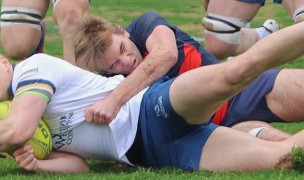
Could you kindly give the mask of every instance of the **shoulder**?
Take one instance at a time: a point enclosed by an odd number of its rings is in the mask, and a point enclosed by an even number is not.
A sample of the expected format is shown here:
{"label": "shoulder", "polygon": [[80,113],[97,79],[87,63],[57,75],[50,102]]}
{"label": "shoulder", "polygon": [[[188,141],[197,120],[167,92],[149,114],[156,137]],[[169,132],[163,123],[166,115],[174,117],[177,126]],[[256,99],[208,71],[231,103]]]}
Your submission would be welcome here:
{"label": "shoulder", "polygon": [[17,81],[23,81],[33,79],[41,79],[48,80],[61,79],[65,76],[64,75],[68,76],[67,74],[71,72],[77,71],[77,67],[69,63],[62,59],[48,55],[44,54],[35,54],[29,58],[17,64],[14,69],[14,80]]}
{"label": "shoulder", "polygon": [[155,12],[153,11],[149,11],[145,13],[140,16],[131,23],[128,27],[130,28],[130,27],[134,28],[139,26],[142,27],[148,26],[152,24],[163,22],[165,22],[164,18]]}
{"label": "shoulder", "polygon": [[153,23],[157,22],[161,22],[165,21],[163,17],[157,13],[153,11],[149,11],[141,15],[138,19],[138,21],[150,23],[155,22]]}
{"label": "shoulder", "polygon": [[160,18],[158,17],[162,18],[159,14],[153,11],[149,11],[140,16],[140,18]]}

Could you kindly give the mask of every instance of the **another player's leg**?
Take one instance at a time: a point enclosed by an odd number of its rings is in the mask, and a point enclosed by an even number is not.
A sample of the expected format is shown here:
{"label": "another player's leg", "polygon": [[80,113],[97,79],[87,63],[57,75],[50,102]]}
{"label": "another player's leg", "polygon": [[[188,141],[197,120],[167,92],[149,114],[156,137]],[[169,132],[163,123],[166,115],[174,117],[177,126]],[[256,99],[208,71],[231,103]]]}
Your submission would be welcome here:
{"label": "another player's leg", "polygon": [[48,8],[49,0],[34,0],[30,1],[22,0],[3,0],[1,10],[1,43],[4,50],[9,57],[16,60],[22,60],[26,57],[30,55],[37,47],[41,39],[41,26],[40,24]]}
{"label": "another player's leg", "polygon": [[259,40],[274,32],[278,31],[280,29],[279,22],[277,20],[273,19],[267,19],[260,28],[259,28],[254,29],[257,31],[258,37]]}
{"label": "another player's leg", "polygon": [[232,128],[241,131],[245,132],[255,137],[257,137],[264,140],[271,141],[282,141],[290,137],[291,135],[285,132],[278,129],[274,128],[271,124],[257,120],[256,121],[252,120],[248,121],[247,121],[239,123],[231,127]]}
{"label": "another player's leg", "polygon": [[[258,138],[253,137],[246,133],[236,130],[230,128],[222,127],[217,127],[209,137],[203,148],[200,163],[200,170],[221,171],[255,171],[278,167],[279,169],[283,166],[278,164],[283,158],[289,155],[294,147],[304,147],[304,131],[302,131],[289,138],[286,140],[279,142],[274,142],[262,140]],[[285,164],[293,164],[290,161]]]}
{"label": "another player's leg", "polygon": [[59,29],[63,43],[63,53],[64,59],[74,64],[75,59],[74,47],[73,49],[72,43],[69,39],[68,34],[69,36],[69,28],[75,21],[79,17],[87,13],[88,13],[90,2],[89,0],[56,0],[54,4],[53,15],[56,22],[59,28]]}
{"label": "another player's leg", "polygon": [[[235,60],[213,65],[201,67],[178,76],[170,88],[170,99],[173,108],[176,112],[187,120],[191,124],[200,124],[206,122],[211,116],[224,102],[243,89],[260,75],[267,70],[281,65],[301,56],[304,52],[304,46],[298,46],[304,42],[304,38],[302,28],[304,28],[304,23],[298,23],[298,24],[284,28],[270,35],[254,44],[253,47],[248,50],[244,53],[236,57]],[[281,115],[277,114],[274,110],[270,108],[273,112],[281,118],[287,119]]]}
{"label": "another player's leg", "polygon": [[233,56],[241,53],[241,50],[247,49],[253,45],[257,40],[257,35],[254,29],[242,29],[247,22],[251,21],[258,11],[262,4],[256,3],[250,3],[238,1],[230,0],[213,0],[209,2],[207,11],[207,15],[202,19],[202,23],[205,28],[205,32],[204,34],[206,50],[210,52],[220,59],[225,59],[229,56]]}
{"label": "another player's leg", "polygon": [[[280,141],[289,137],[290,135],[272,127],[264,122],[302,122],[304,115],[303,109],[304,107],[304,96],[302,92],[304,86],[301,79],[304,75],[304,70],[300,69],[286,69],[279,71],[268,71],[268,73],[264,73],[259,79],[251,84],[234,98],[230,103],[229,110],[225,119],[221,125],[228,126],[235,124],[233,128],[246,132],[248,132],[262,139],[274,141]],[[248,121],[244,122],[244,120],[249,120],[252,119],[258,119],[261,121]]]}
{"label": "another player's leg", "polygon": [[[247,38],[242,38],[240,44],[249,44],[249,47],[257,41],[260,40],[270,34],[278,30],[279,30],[280,27],[278,22],[274,19],[267,19],[260,28],[251,28],[250,26],[250,22],[246,24],[244,28],[241,29],[241,37],[245,37],[248,33],[256,34],[256,36],[252,36],[251,38],[252,38],[251,40]],[[239,54],[247,50],[249,48],[246,46],[238,46],[237,51],[236,49],[236,54]],[[233,56],[231,56],[226,59],[228,60],[232,60],[233,58]]]}
{"label": "another player's leg", "polygon": [[295,24],[300,22],[304,21],[304,0],[291,0],[293,1],[286,0],[282,0],[282,3],[285,8],[289,14]]}
{"label": "another player's leg", "polygon": [[241,28],[240,44],[237,47],[233,53],[236,55],[240,54],[244,52],[249,48],[255,43],[265,37],[278,30],[279,30],[279,24],[276,20],[272,19],[267,19],[260,28]]}
{"label": "another player's leg", "polygon": [[299,122],[303,121],[304,113],[303,109],[304,107],[304,97],[303,93],[304,85],[301,79],[303,79],[304,75],[304,70],[300,69],[284,69],[279,73],[277,77],[273,88],[271,92],[266,96],[267,104],[270,110],[275,114],[282,119],[287,122]]}
{"label": "another player's leg", "polygon": [[27,55],[27,57],[29,57],[35,54],[42,53],[44,52],[44,48],[45,34],[45,24],[42,20],[40,23],[41,31],[41,33],[40,40],[37,46],[31,54]]}

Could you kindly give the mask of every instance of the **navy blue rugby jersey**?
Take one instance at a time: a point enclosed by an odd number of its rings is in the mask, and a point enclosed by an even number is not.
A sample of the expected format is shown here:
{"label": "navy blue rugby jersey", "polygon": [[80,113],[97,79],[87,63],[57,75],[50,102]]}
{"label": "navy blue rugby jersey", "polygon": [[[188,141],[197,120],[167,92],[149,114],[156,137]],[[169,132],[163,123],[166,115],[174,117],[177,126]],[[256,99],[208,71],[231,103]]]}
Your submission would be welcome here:
{"label": "navy blue rugby jersey", "polygon": [[146,47],[146,42],[148,38],[154,29],[159,25],[164,25],[170,28],[174,33],[176,38],[176,42],[178,50],[178,58],[177,62],[169,71],[166,75],[172,78],[177,76],[182,73],[187,71],[198,67],[212,64],[219,63],[215,56],[210,53],[206,52],[206,51],[200,44],[187,34],[180,29],[173,25],[167,22],[165,19],[155,12],[150,11],[145,13],[141,16],[132,22],[125,30],[129,32],[131,41],[133,41],[141,53],[143,57],[149,54]]}

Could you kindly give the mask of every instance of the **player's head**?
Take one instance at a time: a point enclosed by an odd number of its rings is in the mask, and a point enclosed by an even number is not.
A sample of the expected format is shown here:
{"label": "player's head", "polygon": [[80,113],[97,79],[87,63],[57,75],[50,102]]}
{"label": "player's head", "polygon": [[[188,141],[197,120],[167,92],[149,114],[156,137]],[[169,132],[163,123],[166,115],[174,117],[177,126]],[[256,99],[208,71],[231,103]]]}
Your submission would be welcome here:
{"label": "player's head", "polygon": [[136,68],[138,64],[142,62],[142,57],[138,49],[135,45],[129,38],[129,33],[120,26],[109,23],[108,21],[100,17],[88,15],[79,20],[74,26],[71,36],[73,40],[75,49],[75,62],[77,66],[94,71],[109,73],[117,73],[128,74]]}
{"label": "player's head", "polygon": [[7,58],[0,54],[0,101],[8,100],[8,95],[7,91],[11,84],[13,73],[12,65],[11,64]]}

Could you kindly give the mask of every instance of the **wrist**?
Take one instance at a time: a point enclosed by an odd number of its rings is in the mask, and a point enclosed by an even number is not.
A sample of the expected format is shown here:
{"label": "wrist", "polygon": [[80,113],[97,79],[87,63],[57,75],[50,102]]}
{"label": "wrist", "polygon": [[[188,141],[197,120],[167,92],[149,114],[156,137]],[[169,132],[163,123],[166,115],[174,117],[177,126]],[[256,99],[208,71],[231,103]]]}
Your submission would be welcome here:
{"label": "wrist", "polygon": [[120,94],[122,93],[117,93],[113,92],[108,95],[107,99],[111,99],[110,100],[111,103],[115,103],[116,105],[121,106],[123,103],[124,105],[124,99],[122,95]]}

